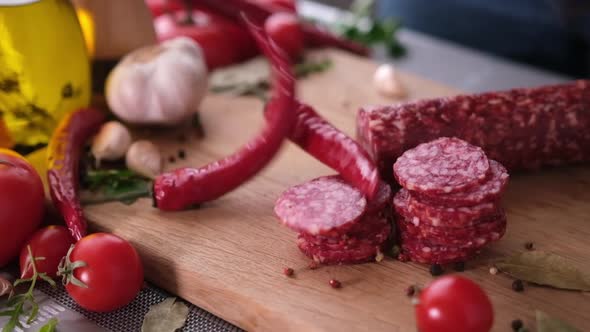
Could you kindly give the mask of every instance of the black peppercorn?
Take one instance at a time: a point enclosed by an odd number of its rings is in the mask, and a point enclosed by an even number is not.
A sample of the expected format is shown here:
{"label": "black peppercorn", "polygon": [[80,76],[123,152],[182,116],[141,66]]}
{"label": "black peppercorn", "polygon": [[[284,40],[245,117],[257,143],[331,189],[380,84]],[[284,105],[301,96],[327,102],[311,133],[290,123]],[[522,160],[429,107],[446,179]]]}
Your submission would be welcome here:
{"label": "black peppercorn", "polygon": [[523,327],[523,323],[520,319],[516,319],[511,322],[511,327],[514,332],[518,332]]}
{"label": "black peppercorn", "polygon": [[463,262],[456,262],[453,266],[454,270],[458,272],[463,272],[465,269],[465,263]]}
{"label": "black peppercorn", "polygon": [[441,265],[438,264],[434,264],[430,266],[430,272],[432,276],[438,276],[442,275],[444,271]]}
{"label": "black peppercorn", "polygon": [[517,279],[512,284],[512,289],[517,292],[521,292],[524,291],[524,285],[522,281],[523,280]]}
{"label": "black peppercorn", "polygon": [[415,286],[411,285],[413,286],[409,286],[406,290],[406,295],[409,297],[413,297],[415,295],[416,291],[416,290]]}
{"label": "black peppercorn", "polygon": [[525,244],[525,248],[530,251],[530,250],[534,250],[534,246],[533,242],[526,242]]}
{"label": "black peppercorn", "polygon": [[185,159],[186,155],[185,151],[183,150],[179,150],[178,153],[178,157],[181,159]]}

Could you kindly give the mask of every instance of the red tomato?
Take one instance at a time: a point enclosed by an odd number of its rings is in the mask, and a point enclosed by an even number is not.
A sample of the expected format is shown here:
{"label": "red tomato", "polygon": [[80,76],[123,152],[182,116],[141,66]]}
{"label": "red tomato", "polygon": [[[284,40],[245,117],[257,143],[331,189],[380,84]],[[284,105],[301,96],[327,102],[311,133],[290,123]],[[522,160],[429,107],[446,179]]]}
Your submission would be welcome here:
{"label": "red tomato", "polygon": [[66,227],[62,226],[51,225],[37,231],[27,242],[21,250],[20,257],[20,266],[21,278],[32,278],[33,272],[28,246],[30,246],[33,257],[38,258],[42,257],[45,259],[39,260],[35,260],[35,265],[38,273],[45,273],[52,278],[56,278],[57,274],[58,266],[62,258],[65,257],[71,245],[74,244],[74,240]]}
{"label": "red tomato", "polygon": [[304,48],[304,44],[303,33],[297,16],[293,14],[285,12],[272,14],[265,22],[265,30],[268,34],[275,42],[280,47],[293,59],[297,59],[302,55]]}
{"label": "red tomato", "polygon": [[219,67],[226,66],[250,58],[258,53],[257,47],[253,39],[245,28],[234,22],[222,16],[200,9],[192,11],[192,16],[193,24],[188,24],[185,22],[186,14],[184,11],[175,12],[174,15],[164,15],[159,17],[154,20],[154,25],[158,39],[162,41],[171,39],[182,36],[189,37],[198,43],[204,51],[205,58],[209,69],[214,69]]}
{"label": "red tomato", "polygon": [[21,156],[11,151],[0,149],[0,267],[4,266],[13,259],[17,257],[24,243],[39,226],[43,217],[44,209],[44,190],[40,177],[30,164]]}
{"label": "red tomato", "polygon": [[[78,241],[66,261],[65,272],[67,280],[66,289],[68,293],[81,307],[94,312],[106,312],[115,310],[128,304],[134,299],[141,289],[143,284],[143,270],[140,258],[135,249],[125,240],[112,234],[104,233],[96,233],[87,236]],[[84,262],[86,266],[76,267],[77,262]],[[83,283],[86,287],[75,283],[74,278]]]}
{"label": "red tomato", "polygon": [[466,278],[454,275],[437,278],[419,294],[419,303],[416,307],[416,315],[419,332],[488,332],[492,328],[494,316],[492,304],[484,291],[474,282]]}

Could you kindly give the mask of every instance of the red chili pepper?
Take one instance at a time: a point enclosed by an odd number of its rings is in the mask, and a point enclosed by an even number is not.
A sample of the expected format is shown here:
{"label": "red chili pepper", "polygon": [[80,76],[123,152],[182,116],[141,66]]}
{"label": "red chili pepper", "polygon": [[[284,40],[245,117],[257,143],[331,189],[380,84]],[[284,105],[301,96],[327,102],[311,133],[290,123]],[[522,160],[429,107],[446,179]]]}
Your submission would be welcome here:
{"label": "red chili pepper", "polygon": [[86,141],[96,133],[106,118],[103,113],[95,109],[80,109],[70,114],[63,119],[54,133],[49,144],[48,153],[48,178],[51,196],[54,205],[62,215],[73,237],[77,241],[86,235],[87,231],[86,221],[83,215],[78,195],[79,175],[79,161]]}
{"label": "red chili pepper", "polygon": [[272,105],[268,107],[266,126],[259,135],[232,155],[197,169],[193,168],[183,168],[158,176],[154,183],[154,205],[162,210],[180,210],[194,205],[213,200],[233,190],[248,180],[265,167],[279,150],[285,138],[292,130],[295,120],[295,103],[294,98],[295,80],[291,71],[291,65],[285,53],[269,40],[261,28],[248,22],[248,27],[271,64],[273,80]]}
{"label": "red chili pepper", "polygon": [[344,179],[353,185],[366,195],[368,199],[372,199],[377,192],[380,180],[376,166],[365,150],[354,140],[328,122],[317,113],[311,106],[297,102],[295,127],[289,137],[291,141],[323,163],[339,172]]}
{"label": "red chili pepper", "polygon": [[[205,6],[217,11],[222,14],[237,20],[243,12],[252,20],[258,24],[263,24],[267,17],[278,12],[285,11],[281,7],[267,3],[262,3],[250,0],[192,0],[194,4]],[[328,31],[315,24],[306,23],[302,23],[302,28],[306,44],[313,46],[330,46],[340,48],[364,56],[368,55],[370,52],[368,48],[358,43],[341,38],[332,34]]]}

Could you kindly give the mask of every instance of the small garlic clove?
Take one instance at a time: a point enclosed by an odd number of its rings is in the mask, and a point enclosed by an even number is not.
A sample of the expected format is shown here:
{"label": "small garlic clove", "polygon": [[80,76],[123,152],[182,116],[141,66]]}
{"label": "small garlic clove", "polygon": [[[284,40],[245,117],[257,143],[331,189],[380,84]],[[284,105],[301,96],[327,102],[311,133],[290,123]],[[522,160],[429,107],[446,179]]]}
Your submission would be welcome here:
{"label": "small garlic clove", "polygon": [[374,75],[373,82],[374,86],[378,93],[386,97],[397,98],[402,98],[407,95],[406,90],[402,83],[400,81],[393,65],[389,64],[381,64],[377,69]]}
{"label": "small garlic clove", "polygon": [[94,138],[91,148],[91,151],[96,160],[98,166],[102,160],[112,161],[121,159],[124,157],[132,142],[132,137],[130,132],[124,125],[117,121],[111,121],[102,125],[98,133]]}
{"label": "small garlic clove", "polygon": [[149,179],[153,179],[163,171],[163,162],[161,154],[157,146],[151,142],[146,140],[140,140],[133,143],[127,152],[126,159],[126,164],[129,169]]}

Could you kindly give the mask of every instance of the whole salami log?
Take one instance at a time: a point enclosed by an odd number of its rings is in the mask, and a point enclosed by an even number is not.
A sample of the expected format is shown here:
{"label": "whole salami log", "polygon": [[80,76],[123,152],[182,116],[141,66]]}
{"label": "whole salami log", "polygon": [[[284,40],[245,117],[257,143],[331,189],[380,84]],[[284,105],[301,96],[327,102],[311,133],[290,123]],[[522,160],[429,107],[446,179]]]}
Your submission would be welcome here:
{"label": "whole salami log", "polygon": [[398,105],[365,107],[359,111],[357,119],[357,138],[375,160],[384,179],[392,180],[392,165],[403,152],[425,142],[441,137],[457,137],[482,148],[490,159],[497,160],[510,170],[534,169],[546,165],[558,165],[590,161],[590,80],[581,80],[566,84],[512,90],[425,100]]}

